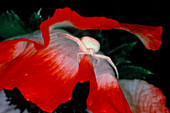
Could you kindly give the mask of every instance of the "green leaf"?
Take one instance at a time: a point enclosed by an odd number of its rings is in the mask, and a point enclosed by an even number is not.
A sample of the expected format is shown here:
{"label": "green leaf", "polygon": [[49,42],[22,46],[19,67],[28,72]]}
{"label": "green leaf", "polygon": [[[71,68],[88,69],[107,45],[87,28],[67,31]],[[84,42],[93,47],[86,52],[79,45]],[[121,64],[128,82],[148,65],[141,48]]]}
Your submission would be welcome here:
{"label": "green leaf", "polygon": [[39,13],[34,13],[30,18],[29,22],[29,26],[33,31],[39,29],[40,29],[40,25],[43,21],[43,20],[40,14],[41,9],[37,12]]}
{"label": "green leaf", "polygon": [[0,36],[3,38],[7,38],[18,35],[28,33],[29,31],[30,30],[26,29],[24,24],[22,20],[21,22],[21,20],[16,14],[12,12],[13,13],[5,12],[7,13],[2,13],[0,16]]}
{"label": "green leaf", "polygon": [[119,68],[118,67],[120,78],[121,79],[144,79],[146,75],[149,75],[153,73],[148,70],[144,68],[136,66],[123,66]]}
{"label": "green leaf", "polygon": [[133,48],[136,44],[138,42],[131,42],[133,43],[128,43],[127,45],[127,43],[119,46],[111,51],[107,53],[111,55],[112,54],[114,54],[114,56],[119,57],[123,58],[121,57],[127,57],[133,49]]}
{"label": "green leaf", "polygon": [[113,50],[109,52],[108,53],[108,54],[116,64],[117,65],[127,62],[129,62],[129,61],[125,59],[129,56],[130,56],[131,52],[132,52],[133,48],[136,44],[138,42],[133,42],[131,43],[127,43],[120,46],[119,46]]}

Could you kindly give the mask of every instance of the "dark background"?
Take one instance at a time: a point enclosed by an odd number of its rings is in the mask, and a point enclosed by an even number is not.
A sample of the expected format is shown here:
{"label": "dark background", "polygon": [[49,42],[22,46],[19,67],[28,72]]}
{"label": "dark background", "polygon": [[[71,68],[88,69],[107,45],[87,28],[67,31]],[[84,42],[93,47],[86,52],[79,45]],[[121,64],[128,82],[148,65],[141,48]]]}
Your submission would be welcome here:
{"label": "dark background", "polygon": [[[54,1],[48,0],[38,0],[30,1],[24,0],[22,1],[4,1],[0,5],[0,13],[11,10],[15,12],[21,19],[25,21],[29,20],[29,18],[34,12],[38,12],[39,9],[42,8],[40,15],[41,14],[44,20],[53,15],[55,9],[60,8],[69,7],[78,13],[83,16],[103,16],[114,19],[122,23],[140,24],[144,25],[159,26],[163,26],[162,42],[163,43],[158,51],[151,51],[147,50],[143,47],[137,47],[143,45],[139,42],[136,48],[132,55],[132,60],[135,65],[141,66],[152,71],[154,74],[147,78],[148,82],[153,84],[158,87],[162,90],[167,99],[167,105],[170,109],[170,95],[169,88],[170,84],[169,79],[170,76],[169,71],[169,62],[170,54],[169,56],[170,48],[170,13],[169,1],[165,1],[161,0],[158,1],[154,0],[143,0],[139,1],[125,0],[127,1],[119,0],[52,0]],[[115,35],[120,38],[123,33],[119,33]],[[132,35],[126,34],[130,37]]]}

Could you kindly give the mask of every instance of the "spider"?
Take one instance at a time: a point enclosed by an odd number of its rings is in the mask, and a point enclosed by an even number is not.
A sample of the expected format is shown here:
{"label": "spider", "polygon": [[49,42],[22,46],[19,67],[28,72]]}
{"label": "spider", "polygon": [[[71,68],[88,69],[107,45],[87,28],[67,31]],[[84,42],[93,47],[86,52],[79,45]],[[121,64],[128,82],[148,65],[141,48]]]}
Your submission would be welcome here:
{"label": "spider", "polygon": [[87,36],[82,37],[81,40],[78,38],[73,36],[66,33],[60,33],[59,32],[58,37],[65,37],[76,42],[79,46],[82,51],[83,52],[79,52],[77,55],[77,59],[79,55],[82,54],[86,54],[95,58],[96,60],[97,58],[97,62],[96,66],[100,61],[100,59],[104,59],[107,60],[114,69],[116,73],[118,80],[119,78],[119,76],[117,68],[113,62],[112,61],[110,57],[103,55],[99,54],[95,54],[99,51],[100,47],[100,43],[98,41],[91,37]]}

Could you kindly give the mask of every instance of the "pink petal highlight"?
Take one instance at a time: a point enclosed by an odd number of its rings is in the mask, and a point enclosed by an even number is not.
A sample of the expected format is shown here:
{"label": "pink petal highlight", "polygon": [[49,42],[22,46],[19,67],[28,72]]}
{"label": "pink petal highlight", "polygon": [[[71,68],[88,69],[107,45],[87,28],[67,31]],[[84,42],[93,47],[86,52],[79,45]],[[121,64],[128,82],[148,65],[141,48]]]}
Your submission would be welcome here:
{"label": "pink petal highlight", "polygon": [[0,53],[3,55],[0,55],[0,64],[2,64],[10,61],[14,59],[18,56],[25,50],[27,43],[28,42],[21,42],[18,40],[10,40],[12,41],[8,41],[0,42],[1,47],[0,45]]}

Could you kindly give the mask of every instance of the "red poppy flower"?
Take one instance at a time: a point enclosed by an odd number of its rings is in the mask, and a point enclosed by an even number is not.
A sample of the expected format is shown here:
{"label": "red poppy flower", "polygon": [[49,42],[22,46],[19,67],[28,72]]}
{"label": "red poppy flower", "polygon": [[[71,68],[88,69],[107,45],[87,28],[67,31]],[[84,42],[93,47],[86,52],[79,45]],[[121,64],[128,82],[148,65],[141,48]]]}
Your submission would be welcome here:
{"label": "red poppy flower", "polygon": [[[70,10],[68,7],[64,9],[57,9],[53,17],[50,18],[43,22],[40,27],[41,32],[37,31],[32,33],[20,36],[13,37],[6,41],[0,42],[0,90],[4,89],[12,89],[15,87],[17,87],[28,101],[32,101],[34,103],[42,109],[48,112],[52,112],[59,105],[71,99],[72,91],[77,82],[81,82],[90,81],[90,92],[87,101],[87,108],[94,113],[103,113],[122,112],[126,113],[131,112],[125,98],[117,81],[115,77],[112,69],[106,60],[101,59],[98,65],[94,67],[96,63],[95,60],[92,61],[90,56],[86,55],[83,56],[79,63],[77,59],[77,55],[79,51],[79,46],[75,42],[64,37],[57,38],[58,33],[68,33],[68,32],[58,28],[67,27],[74,27],[78,29],[124,29],[129,31],[135,34],[144,40],[150,40],[146,42],[142,41],[149,46],[146,48],[154,50],[159,48],[160,44],[161,27],[153,27],[141,26],[141,29],[134,29],[140,25],[120,24],[114,20],[103,17],[84,17],[79,15],[75,12]],[[155,45],[155,40],[160,43]],[[160,32],[155,32],[155,30],[160,30]],[[42,37],[40,36],[42,31]],[[151,39],[152,43],[149,43]]]}

